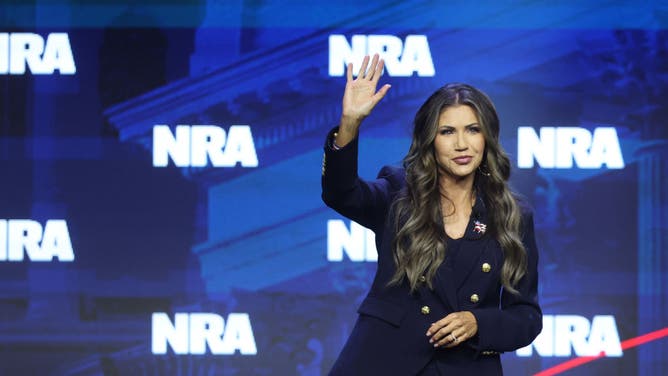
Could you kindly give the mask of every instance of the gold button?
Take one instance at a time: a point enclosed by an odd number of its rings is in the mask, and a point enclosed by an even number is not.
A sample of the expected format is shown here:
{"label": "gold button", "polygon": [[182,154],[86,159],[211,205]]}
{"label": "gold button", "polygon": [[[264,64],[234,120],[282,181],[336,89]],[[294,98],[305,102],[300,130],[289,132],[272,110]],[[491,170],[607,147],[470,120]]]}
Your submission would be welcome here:
{"label": "gold button", "polygon": [[472,296],[471,294],[470,301],[473,303],[477,303],[479,300],[479,296],[477,294],[473,294]]}
{"label": "gold button", "polygon": [[488,263],[483,263],[482,266],[482,271],[485,273],[487,273],[491,271],[491,265]]}
{"label": "gold button", "polygon": [[419,277],[419,282],[423,283],[426,282],[426,277],[423,275]]}
{"label": "gold button", "polygon": [[421,307],[421,313],[424,315],[426,315],[430,313],[430,309],[429,306],[425,306]]}

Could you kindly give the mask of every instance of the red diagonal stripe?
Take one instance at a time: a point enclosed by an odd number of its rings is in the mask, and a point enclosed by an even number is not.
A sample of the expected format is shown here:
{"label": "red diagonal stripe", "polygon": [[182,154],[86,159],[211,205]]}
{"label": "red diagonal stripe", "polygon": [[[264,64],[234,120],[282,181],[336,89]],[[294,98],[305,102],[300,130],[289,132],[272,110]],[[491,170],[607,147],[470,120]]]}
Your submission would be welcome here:
{"label": "red diagonal stripe", "polygon": [[[569,360],[535,374],[534,376],[550,376],[558,374],[601,358],[605,356],[605,352],[602,352],[595,356],[584,356]],[[622,340],[621,345],[622,350],[625,350],[668,336],[668,327],[623,341]]]}
{"label": "red diagonal stripe", "polygon": [[652,332],[636,337],[626,340],[620,343],[623,351],[624,350],[638,346],[643,344],[649,342],[656,340],[663,337],[668,336],[668,327]]}

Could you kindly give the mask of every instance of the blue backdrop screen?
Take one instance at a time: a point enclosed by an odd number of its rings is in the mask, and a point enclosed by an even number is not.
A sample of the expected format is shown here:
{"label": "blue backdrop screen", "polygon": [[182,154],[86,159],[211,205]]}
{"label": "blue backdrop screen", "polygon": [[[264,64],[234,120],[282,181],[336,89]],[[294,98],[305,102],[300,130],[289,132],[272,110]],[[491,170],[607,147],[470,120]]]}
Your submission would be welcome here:
{"label": "blue backdrop screen", "polygon": [[0,9],[0,348],[0,375],[131,375],[135,374],[326,375],[343,345],[376,270],[373,233],[327,209],[320,199],[320,172],[325,134],[338,122],[347,62],[358,65],[363,55],[380,52],[387,62],[381,82],[393,84],[389,93],[363,125],[360,136],[360,176],[371,179],[384,164],[399,164],[409,147],[411,122],[418,107],[435,90],[447,82],[467,82],[485,91],[495,103],[501,119],[501,142],[513,161],[512,185],[534,209],[540,260],[539,298],[545,314],[543,331],[532,345],[501,357],[507,374],[668,374],[668,174],[668,7],[664,4],[580,2],[575,6],[530,2],[441,3],[424,1],[317,4],[309,2],[195,0],[137,4],[133,2],[11,2]]}

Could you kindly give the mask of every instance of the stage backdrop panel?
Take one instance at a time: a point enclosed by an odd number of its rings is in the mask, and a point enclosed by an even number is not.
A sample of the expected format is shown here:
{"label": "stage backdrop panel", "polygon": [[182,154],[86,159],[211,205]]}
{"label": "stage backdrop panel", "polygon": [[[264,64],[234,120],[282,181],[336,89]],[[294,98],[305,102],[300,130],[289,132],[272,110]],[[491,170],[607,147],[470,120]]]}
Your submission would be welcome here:
{"label": "stage backdrop panel", "polygon": [[418,107],[437,88],[448,82],[467,82],[485,91],[494,101],[501,119],[501,142],[513,162],[512,186],[533,209],[540,256],[540,301],[544,311],[544,330],[532,345],[501,357],[507,374],[640,375],[668,374],[668,106],[668,5],[656,1],[647,3],[590,1],[564,5],[541,2],[310,2],[193,0],[152,2],[9,1],[0,10],[0,375],[319,375],[328,372],[349,334],[377,266],[373,233],[327,208],[319,198],[324,136],[337,124],[348,61],[358,66],[363,54],[381,53],[387,64],[381,82],[393,84],[389,93],[364,123],[360,135],[360,176],[371,180],[384,164],[400,165],[409,145],[412,119]]}

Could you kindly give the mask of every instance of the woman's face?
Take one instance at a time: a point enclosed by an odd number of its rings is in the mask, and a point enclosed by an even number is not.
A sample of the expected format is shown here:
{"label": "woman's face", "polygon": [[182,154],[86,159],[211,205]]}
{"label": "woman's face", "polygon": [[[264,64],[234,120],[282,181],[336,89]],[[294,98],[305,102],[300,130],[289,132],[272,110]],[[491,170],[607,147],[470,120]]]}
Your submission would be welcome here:
{"label": "woman's face", "polygon": [[434,142],[435,156],[441,172],[457,180],[472,176],[482,161],[485,148],[485,141],[480,124],[472,108],[466,105],[458,105],[449,107],[442,111],[439,117],[437,133]]}

